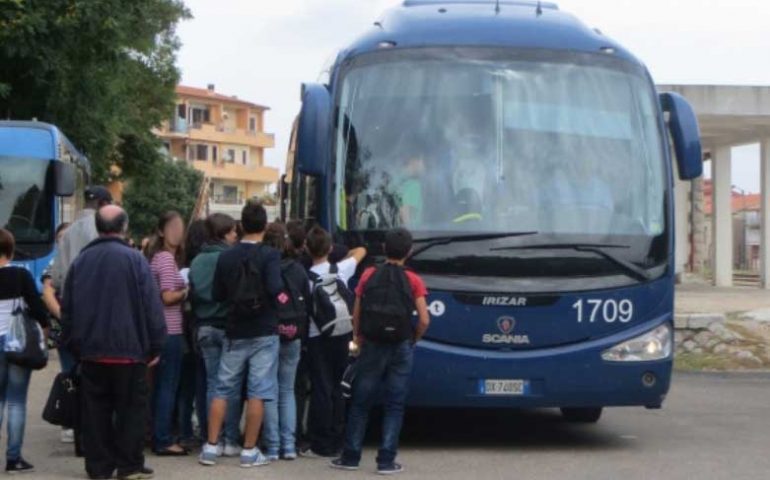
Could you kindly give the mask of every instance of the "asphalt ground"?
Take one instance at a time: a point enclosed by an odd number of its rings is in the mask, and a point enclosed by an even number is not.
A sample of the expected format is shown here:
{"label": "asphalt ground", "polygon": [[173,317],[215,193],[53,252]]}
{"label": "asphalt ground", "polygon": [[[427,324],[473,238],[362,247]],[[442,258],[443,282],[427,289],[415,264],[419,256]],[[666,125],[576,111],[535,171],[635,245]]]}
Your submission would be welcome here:
{"label": "asphalt ground", "polygon": [[[766,479],[770,478],[770,373],[696,374],[677,373],[664,409],[652,411],[641,408],[606,409],[599,423],[591,425],[569,424],[556,411],[466,410],[410,410],[407,415],[399,460],[406,469],[401,478],[476,479]],[[359,472],[342,472],[330,469],[323,459],[300,459],[293,462],[281,461],[267,466],[247,470],[239,468],[237,459],[224,459],[215,467],[200,467],[193,456],[182,458],[158,458],[148,453],[147,464],[156,470],[156,478],[185,480],[213,478],[219,480],[260,478],[269,479],[338,479],[374,478],[376,437],[373,432]],[[57,366],[54,361],[51,368],[34,374],[30,392],[28,418],[24,455],[38,469],[26,477],[43,480],[85,478],[82,460],[74,457],[71,446],[59,443],[58,429],[43,422],[40,414]]]}

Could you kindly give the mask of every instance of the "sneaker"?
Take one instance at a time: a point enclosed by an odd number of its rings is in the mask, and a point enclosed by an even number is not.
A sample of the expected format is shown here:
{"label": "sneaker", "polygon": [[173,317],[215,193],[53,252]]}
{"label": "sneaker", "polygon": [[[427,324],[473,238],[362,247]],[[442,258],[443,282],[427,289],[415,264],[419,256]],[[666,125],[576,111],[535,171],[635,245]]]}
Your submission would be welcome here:
{"label": "sneaker", "polygon": [[27,473],[34,472],[34,466],[30,464],[22,458],[12,461],[8,461],[6,467],[6,473],[10,474]]}
{"label": "sneaker", "polygon": [[117,475],[118,480],[146,480],[154,478],[154,471],[151,469],[145,466],[138,472],[126,475]]}
{"label": "sneaker", "polygon": [[217,445],[213,445],[206,443],[203,447],[198,459],[200,464],[206,466],[211,466],[216,465],[219,449]]}
{"label": "sneaker", "polygon": [[222,455],[226,457],[236,457],[240,455],[242,449],[239,445],[227,443],[222,451]]}
{"label": "sneaker", "polygon": [[281,458],[284,460],[291,461],[296,460],[298,456],[296,451],[294,450],[284,450]]}
{"label": "sneaker", "polygon": [[403,472],[403,466],[397,463],[393,462],[392,463],[383,465],[378,465],[377,474],[384,475],[388,475],[395,474]]}
{"label": "sneaker", "polygon": [[306,458],[316,458],[314,459],[323,458],[334,458],[338,457],[338,453],[326,454],[319,453],[313,450],[309,446],[303,450],[299,450],[299,456]]}
{"label": "sneaker", "polygon": [[243,468],[251,468],[251,467],[268,465],[270,462],[262,453],[257,447],[250,449],[242,449],[240,456],[240,466]]}
{"label": "sneaker", "polygon": [[340,457],[330,461],[329,466],[332,468],[349,471],[354,471],[359,469],[359,465],[351,462],[347,461]]}
{"label": "sneaker", "polygon": [[60,435],[60,442],[66,444],[71,444],[75,442],[74,430],[72,429],[62,429]]}

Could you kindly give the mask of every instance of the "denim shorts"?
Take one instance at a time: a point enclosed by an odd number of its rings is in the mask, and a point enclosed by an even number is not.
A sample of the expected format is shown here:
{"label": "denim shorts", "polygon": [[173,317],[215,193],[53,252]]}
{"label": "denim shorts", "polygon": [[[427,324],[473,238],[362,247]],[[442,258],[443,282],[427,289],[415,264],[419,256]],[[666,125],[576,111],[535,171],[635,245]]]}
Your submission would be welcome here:
{"label": "denim shorts", "polygon": [[249,399],[277,400],[277,372],[280,341],[277,335],[245,339],[226,339],[225,347],[220,360],[217,385],[214,397],[221,399],[237,398],[241,396],[244,375],[248,374],[247,380],[247,394]]}

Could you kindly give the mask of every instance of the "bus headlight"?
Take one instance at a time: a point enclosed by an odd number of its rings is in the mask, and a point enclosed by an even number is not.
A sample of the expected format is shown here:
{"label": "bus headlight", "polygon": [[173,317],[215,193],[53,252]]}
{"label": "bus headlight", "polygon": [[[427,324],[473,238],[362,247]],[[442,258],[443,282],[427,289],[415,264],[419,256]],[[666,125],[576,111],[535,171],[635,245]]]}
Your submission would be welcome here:
{"label": "bus headlight", "polygon": [[671,355],[673,341],[671,328],[669,324],[663,324],[651,331],[639,336],[619,344],[607,350],[602,353],[602,358],[607,361],[620,362],[627,362],[650,361],[667,358]]}

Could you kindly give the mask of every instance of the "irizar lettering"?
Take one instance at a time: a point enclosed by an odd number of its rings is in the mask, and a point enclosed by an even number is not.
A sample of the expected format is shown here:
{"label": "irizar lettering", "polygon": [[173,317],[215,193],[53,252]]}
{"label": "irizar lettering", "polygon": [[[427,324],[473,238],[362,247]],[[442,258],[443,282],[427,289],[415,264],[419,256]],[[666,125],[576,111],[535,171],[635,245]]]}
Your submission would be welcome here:
{"label": "irizar lettering", "polygon": [[482,301],[482,305],[495,306],[526,306],[527,302],[527,297],[496,296],[485,296]]}

